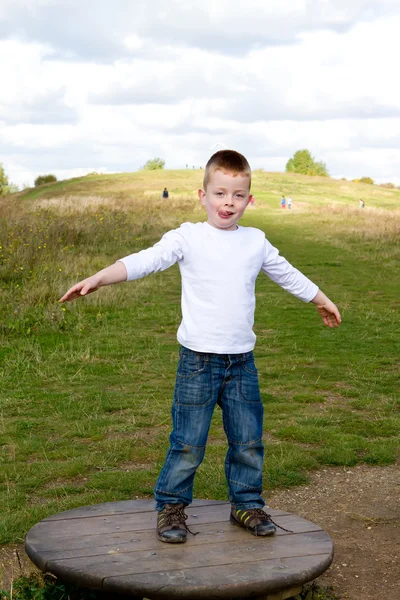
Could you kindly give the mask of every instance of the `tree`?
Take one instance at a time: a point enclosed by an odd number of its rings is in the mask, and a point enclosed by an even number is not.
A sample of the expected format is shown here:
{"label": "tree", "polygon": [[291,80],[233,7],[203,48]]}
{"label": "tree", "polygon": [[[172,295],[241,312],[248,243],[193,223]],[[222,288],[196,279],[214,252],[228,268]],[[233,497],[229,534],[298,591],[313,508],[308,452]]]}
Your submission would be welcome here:
{"label": "tree", "polygon": [[0,163],[0,196],[4,196],[8,194],[9,188],[9,181],[4,169],[3,165]]}
{"label": "tree", "polygon": [[374,180],[373,179],[369,177],[364,176],[359,179],[360,184],[361,183],[364,183],[372,185],[374,184]]}
{"label": "tree", "polygon": [[316,176],[329,176],[329,174],[325,163],[321,161],[319,162],[315,161],[308,149],[306,149],[296,151],[293,157],[289,159],[286,165],[286,172],[289,172],[302,174]]}
{"label": "tree", "polygon": [[55,175],[49,174],[47,175],[42,175],[37,177],[34,182],[35,187],[37,187],[47,183],[50,183],[57,182],[57,178]]}
{"label": "tree", "polygon": [[157,158],[152,159],[147,161],[145,165],[140,169],[142,170],[155,170],[164,169],[165,163],[166,162],[162,159],[157,157]]}

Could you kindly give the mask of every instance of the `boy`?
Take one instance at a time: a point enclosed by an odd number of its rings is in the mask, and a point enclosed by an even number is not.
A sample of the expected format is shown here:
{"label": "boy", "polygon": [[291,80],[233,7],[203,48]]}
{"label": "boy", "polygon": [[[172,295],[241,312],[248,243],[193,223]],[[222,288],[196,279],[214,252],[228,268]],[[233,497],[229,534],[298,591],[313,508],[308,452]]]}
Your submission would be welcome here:
{"label": "boy", "polygon": [[225,470],[231,505],[231,522],[250,531],[254,535],[266,536],[276,532],[275,525],[263,509],[262,488],[263,449],[262,438],[263,409],[253,355],[256,336],[253,332],[255,301],[255,281],[260,269],[282,287],[303,300],[316,304],[324,323],[330,327],[338,326],[341,320],[338,309],[313,283],[287,262],[269,242],[261,230],[237,225],[250,201],[251,169],[245,157],[231,150],[221,150],[211,157],[205,169],[203,187],[197,194],[207,213],[207,222],[182,224],[178,229],[170,231],[153,247],[123,258],[111,266],[73,286],[59,301],[69,301],[93,292],[102,286],[142,277],[152,272],[163,270],[178,261],[182,279],[182,320],[177,336],[181,346],[172,411],[173,425],[168,453],[155,487],[156,507],[158,511],[157,534],[161,541],[171,543],[185,542],[187,535],[185,507],[191,503],[194,475],[204,456],[206,441],[214,407],[218,403],[223,412],[223,423],[229,446],[225,462]]}

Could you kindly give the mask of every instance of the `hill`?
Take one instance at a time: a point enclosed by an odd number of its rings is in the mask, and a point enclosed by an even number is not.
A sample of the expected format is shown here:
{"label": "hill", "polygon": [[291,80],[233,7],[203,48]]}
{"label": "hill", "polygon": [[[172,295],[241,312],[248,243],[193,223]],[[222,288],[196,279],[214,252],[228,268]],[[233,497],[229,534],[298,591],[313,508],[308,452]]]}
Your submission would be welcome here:
{"label": "hill", "polygon": [[[176,330],[180,320],[180,284],[178,266],[136,282],[105,288],[87,298],[65,306],[56,301],[74,283],[122,257],[155,243],[166,230],[189,220],[205,219],[196,195],[202,171],[158,171],[84,177],[51,184],[0,200],[0,359],[1,363],[0,478],[0,544],[22,538],[29,527],[45,516],[74,506],[150,495],[168,444],[170,411],[177,356]],[[313,306],[301,303],[261,275],[256,282],[256,355],[265,410],[265,488],[287,487],[308,481],[310,471],[329,465],[350,466],[358,464],[382,465],[394,463],[398,455],[400,426],[398,388],[400,346],[398,281],[400,216],[399,191],[326,179],[255,171],[253,180],[256,208],[247,208],[242,224],[259,227],[294,265],[315,281],[338,304],[344,320],[335,332],[323,327]],[[199,470],[195,493],[201,497],[226,498],[224,474],[225,439],[220,413],[216,411],[204,466]],[[279,206],[281,193],[293,195],[293,210],[281,210]],[[171,193],[168,201],[160,198],[165,185]],[[359,209],[359,198],[366,200],[366,209]]]}
{"label": "hill", "polygon": [[[360,198],[364,199],[367,207],[395,209],[400,209],[400,190],[383,188],[378,186],[331,179],[324,177],[312,177],[283,173],[268,173],[258,170],[253,172],[252,189],[257,201],[271,208],[278,208],[282,194],[292,196],[296,203],[301,203],[301,206],[317,206],[333,204],[344,204],[357,207]],[[37,188],[25,190],[15,196],[25,200],[75,195],[85,195],[106,197],[110,196],[114,199],[126,199],[138,194],[147,198],[158,197],[165,186],[169,189],[170,193],[175,196],[187,195],[195,196],[198,188],[202,183],[203,171],[190,169],[177,171],[162,170],[149,172],[143,171],[111,175],[94,175],[62,181]]]}

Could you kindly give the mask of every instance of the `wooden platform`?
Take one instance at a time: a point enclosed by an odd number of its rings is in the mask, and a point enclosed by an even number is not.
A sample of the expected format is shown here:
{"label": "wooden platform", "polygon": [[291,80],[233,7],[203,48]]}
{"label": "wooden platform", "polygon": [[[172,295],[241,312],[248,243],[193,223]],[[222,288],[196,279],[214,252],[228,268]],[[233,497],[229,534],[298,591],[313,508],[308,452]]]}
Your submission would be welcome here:
{"label": "wooden platform", "polygon": [[242,598],[246,597],[282,600],[300,592],[303,584],[316,578],[328,568],[333,558],[333,544],[329,535],[316,525],[294,515],[277,510],[268,509],[274,520],[294,533],[277,530],[277,534],[268,538],[257,537],[229,523],[230,505],[224,501],[198,500],[186,509],[189,529],[200,532],[195,536],[188,534],[187,544],[167,544],[159,541],[155,534],[156,514],[153,500],[133,500],[108,503],[74,509],[44,519],[31,529],[26,538],[26,551],[30,558],[41,570],[52,573],[64,581],[110,593],[110,598],[120,593],[129,597],[169,600]]}

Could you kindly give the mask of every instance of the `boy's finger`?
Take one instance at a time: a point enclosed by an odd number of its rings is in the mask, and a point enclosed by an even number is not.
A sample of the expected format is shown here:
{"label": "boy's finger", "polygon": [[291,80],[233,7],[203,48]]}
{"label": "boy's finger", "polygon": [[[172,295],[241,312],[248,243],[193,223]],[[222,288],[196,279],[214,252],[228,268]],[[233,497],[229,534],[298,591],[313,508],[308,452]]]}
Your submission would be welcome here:
{"label": "boy's finger", "polygon": [[59,302],[63,302],[72,300],[79,297],[80,295],[80,287],[79,285],[75,285],[66,292],[59,301]]}

